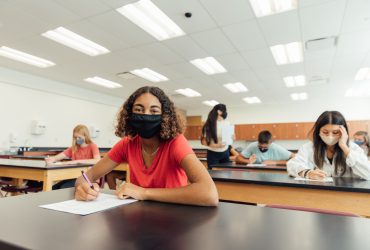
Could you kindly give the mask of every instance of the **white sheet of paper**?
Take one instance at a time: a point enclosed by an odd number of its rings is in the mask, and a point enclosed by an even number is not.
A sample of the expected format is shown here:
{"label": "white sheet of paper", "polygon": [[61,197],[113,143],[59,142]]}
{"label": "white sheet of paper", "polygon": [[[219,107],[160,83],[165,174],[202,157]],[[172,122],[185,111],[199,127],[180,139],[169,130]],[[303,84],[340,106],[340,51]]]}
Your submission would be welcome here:
{"label": "white sheet of paper", "polygon": [[255,163],[251,164],[247,164],[248,167],[266,167],[266,164],[260,164]]}
{"label": "white sheet of paper", "polygon": [[76,214],[82,215],[86,215],[97,212],[105,210],[111,208],[132,203],[138,201],[134,199],[122,199],[124,200],[119,199],[114,195],[100,193],[99,197],[93,201],[85,201],[69,200],[61,202],[44,205],[40,205],[39,207],[58,211]]}
{"label": "white sheet of paper", "polygon": [[226,125],[222,127],[222,142],[226,144],[227,145],[232,145],[233,143],[234,127],[234,125]]}
{"label": "white sheet of paper", "polygon": [[317,180],[309,179],[301,177],[296,177],[295,180],[302,181],[308,181],[323,182],[334,182],[332,177],[325,177],[325,178],[321,180]]}

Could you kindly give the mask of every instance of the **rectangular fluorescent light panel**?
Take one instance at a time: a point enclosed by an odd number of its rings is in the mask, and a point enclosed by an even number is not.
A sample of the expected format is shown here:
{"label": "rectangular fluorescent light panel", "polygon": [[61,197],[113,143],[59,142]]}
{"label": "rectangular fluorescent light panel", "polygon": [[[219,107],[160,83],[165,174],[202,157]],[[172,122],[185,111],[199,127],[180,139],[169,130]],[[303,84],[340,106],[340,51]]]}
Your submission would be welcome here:
{"label": "rectangular fluorescent light panel", "polygon": [[148,68],[145,68],[141,69],[137,69],[130,71],[131,73],[143,78],[149,81],[154,82],[159,82],[166,81],[170,80],[166,77]]}
{"label": "rectangular fluorescent light panel", "polygon": [[308,97],[307,93],[303,92],[301,93],[293,93],[290,95],[292,99],[292,100],[296,101],[301,100],[306,100]]}
{"label": "rectangular fluorescent light panel", "polygon": [[360,68],[355,77],[355,80],[359,81],[360,80],[366,80],[370,79],[370,68],[366,67],[362,68]]}
{"label": "rectangular fluorescent light panel", "polygon": [[91,77],[84,79],[86,81],[94,84],[108,88],[118,88],[122,87],[122,85],[118,83],[111,81],[105,79],[100,77],[94,76],[95,77]]}
{"label": "rectangular fluorescent light panel", "polygon": [[249,104],[252,104],[261,103],[261,100],[257,97],[247,97],[242,99]]}
{"label": "rectangular fluorescent light panel", "polygon": [[204,104],[208,106],[211,106],[212,107],[220,103],[214,100],[205,100],[207,101],[203,101],[203,105]]}
{"label": "rectangular fluorescent light panel", "polygon": [[297,8],[297,0],[250,0],[250,2],[256,16],[257,17],[261,17],[275,14],[295,9]]}
{"label": "rectangular fluorescent light panel", "polygon": [[191,60],[190,63],[191,63],[205,73],[205,74],[210,75],[227,72],[227,71],[215,58],[211,57],[205,57],[207,58],[202,58]]}
{"label": "rectangular fluorescent light panel", "polygon": [[302,62],[303,60],[303,56],[302,43],[300,42],[292,42],[292,43],[276,45],[275,46],[271,46],[270,49],[277,65],[291,64],[294,63]]}
{"label": "rectangular fluorescent light panel", "polygon": [[346,90],[345,97],[370,97],[370,86],[367,84],[363,84],[365,85],[355,86],[357,87],[352,87]]}
{"label": "rectangular fluorescent light panel", "polygon": [[284,81],[286,85],[286,87],[290,88],[295,87],[305,86],[306,84],[306,80],[304,75],[299,75],[295,76],[290,76],[284,77]]}
{"label": "rectangular fluorescent light panel", "polygon": [[184,88],[186,89],[180,89],[176,90],[176,92],[181,94],[187,97],[198,97],[202,95],[198,92],[189,88]]}
{"label": "rectangular fluorescent light panel", "polygon": [[73,49],[77,50],[90,56],[96,56],[104,54],[109,53],[110,51],[104,47],[81,36],[63,27],[58,27],[58,28],[46,32],[41,35],[45,37],[55,41],[61,44],[69,47]]}
{"label": "rectangular fluorescent light panel", "polygon": [[42,68],[45,68],[50,67],[55,65],[56,64],[52,62],[39,57],[34,56],[23,52],[18,50],[13,49],[5,46],[1,46],[3,47],[0,47],[0,55],[7,58],[19,61],[25,63]]}
{"label": "rectangular fluorescent light panel", "polygon": [[232,83],[224,84],[223,86],[233,93],[246,92],[249,90],[240,82],[235,82],[237,83]]}
{"label": "rectangular fluorescent light panel", "polygon": [[185,32],[163,12],[155,5],[149,0],[140,0],[140,1],[130,4],[125,5],[115,10],[127,18],[132,22],[147,32],[158,40],[162,41],[168,39],[185,35]]}

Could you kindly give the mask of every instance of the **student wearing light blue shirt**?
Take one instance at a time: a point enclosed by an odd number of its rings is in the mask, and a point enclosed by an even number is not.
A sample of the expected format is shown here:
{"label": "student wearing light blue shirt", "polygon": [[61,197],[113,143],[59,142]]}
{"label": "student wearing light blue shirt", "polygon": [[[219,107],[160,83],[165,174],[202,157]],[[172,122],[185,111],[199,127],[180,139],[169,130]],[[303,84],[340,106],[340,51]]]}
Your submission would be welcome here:
{"label": "student wearing light blue shirt", "polygon": [[242,152],[236,159],[237,163],[247,164],[251,164],[255,163],[260,164],[260,163],[271,164],[282,164],[294,156],[294,154],[279,145],[272,142],[272,136],[269,131],[265,130],[260,132],[258,136],[258,141],[250,144]]}

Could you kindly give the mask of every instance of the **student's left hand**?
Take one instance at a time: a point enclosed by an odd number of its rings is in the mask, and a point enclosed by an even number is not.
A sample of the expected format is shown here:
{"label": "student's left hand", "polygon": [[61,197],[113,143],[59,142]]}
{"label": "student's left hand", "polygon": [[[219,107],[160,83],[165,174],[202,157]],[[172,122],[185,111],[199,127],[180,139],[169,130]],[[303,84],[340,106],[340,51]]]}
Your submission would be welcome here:
{"label": "student's left hand", "polygon": [[343,146],[348,144],[347,143],[349,137],[347,132],[344,126],[341,125],[339,128],[339,129],[341,133],[341,135],[339,141],[339,146]]}
{"label": "student's left hand", "polygon": [[131,183],[126,183],[122,185],[116,188],[116,194],[119,199],[125,199],[129,197],[139,200],[143,200],[145,199],[144,194],[145,189]]}

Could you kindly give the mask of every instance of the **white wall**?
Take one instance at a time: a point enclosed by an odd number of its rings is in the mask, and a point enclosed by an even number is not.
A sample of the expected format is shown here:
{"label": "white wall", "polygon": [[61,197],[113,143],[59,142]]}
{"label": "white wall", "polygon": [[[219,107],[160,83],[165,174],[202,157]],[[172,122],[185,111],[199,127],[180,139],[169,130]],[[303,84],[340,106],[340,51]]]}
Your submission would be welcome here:
{"label": "white wall", "polygon": [[[10,146],[35,146],[46,147],[55,146],[66,147],[71,144],[73,127],[78,124],[84,124],[88,126],[95,126],[101,129],[100,136],[94,140],[99,147],[111,147],[118,139],[114,134],[114,124],[116,115],[119,107],[124,101],[124,99],[117,98],[47,79],[3,68],[0,68],[0,107],[2,119],[0,123],[0,151],[4,151],[8,150]],[[31,120],[38,120],[44,122],[47,127],[45,134],[41,135],[31,135]],[[16,134],[18,138],[17,143],[10,143],[9,138],[10,133]]]}
{"label": "white wall", "polygon": [[[347,120],[370,120],[370,98],[354,99],[345,98],[332,100],[328,97],[327,99],[318,101],[304,101],[291,104],[271,105],[267,104],[257,105],[246,105],[239,107],[228,107],[228,120],[233,124],[274,123],[297,122],[314,122],[323,111],[328,110],[336,110],[341,112]],[[275,142],[289,149],[297,149],[306,141],[300,140],[284,140]],[[189,116],[202,115],[202,120],[205,121],[211,108],[203,107],[201,109],[195,110],[188,110],[187,115]],[[246,147],[249,142],[241,141],[234,142],[234,146]],[[200,142],[196,141],[191,141],[190,144],[196,148],[202,148]]]}

